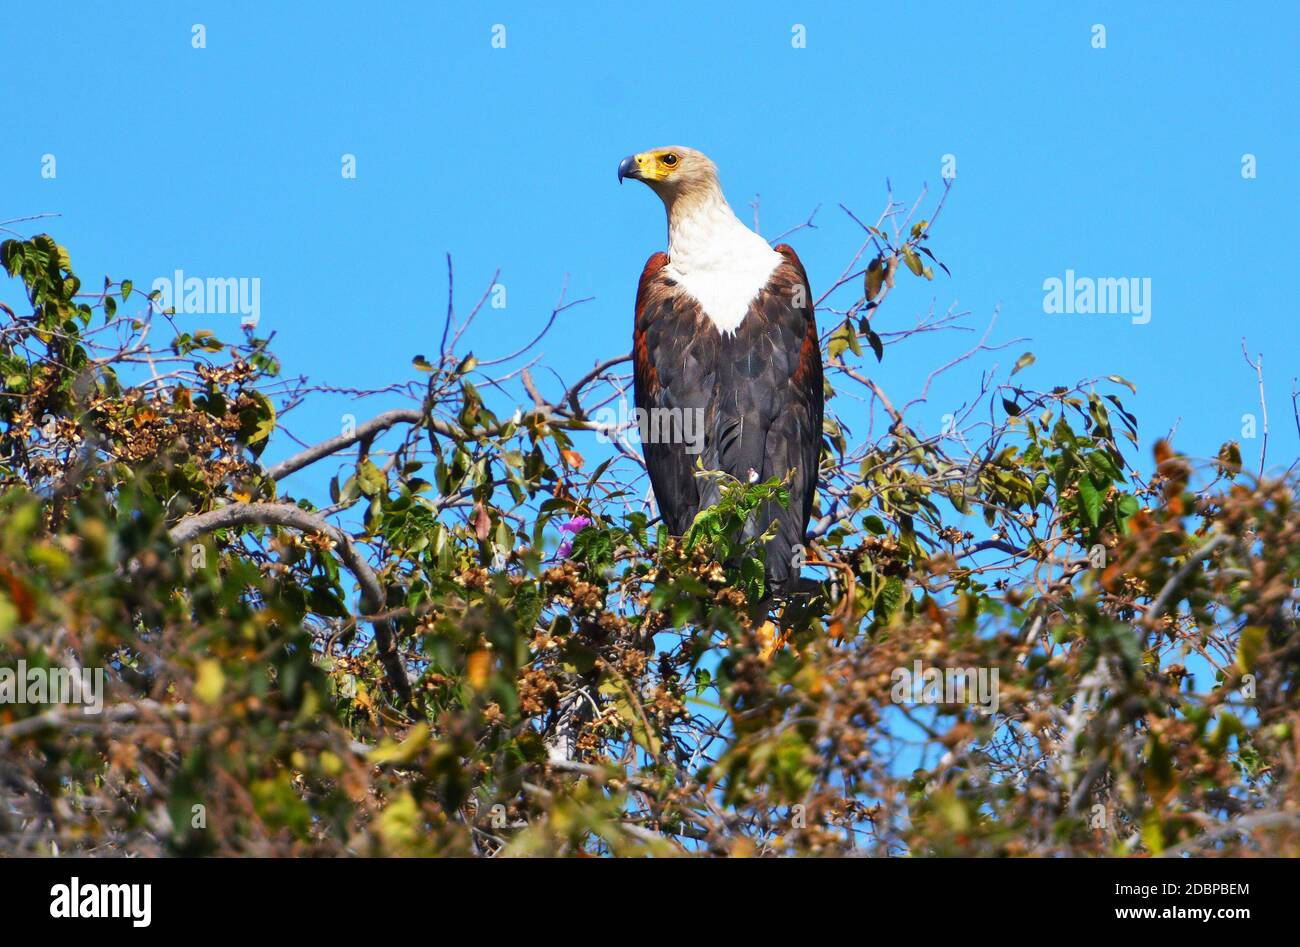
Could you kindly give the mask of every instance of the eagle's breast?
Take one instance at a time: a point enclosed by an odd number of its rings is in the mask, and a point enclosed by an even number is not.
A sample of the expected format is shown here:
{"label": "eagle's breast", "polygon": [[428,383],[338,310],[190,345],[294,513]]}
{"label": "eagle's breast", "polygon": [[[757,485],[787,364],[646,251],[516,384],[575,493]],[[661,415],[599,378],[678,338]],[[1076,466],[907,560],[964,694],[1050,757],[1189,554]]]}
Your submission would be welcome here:
{"label": "eagle's breast", "polygon": [[766,286],[781,261],[779,255],[772,251],[772,260],[765,259],[726,268],[695,270],[683,270],[670,262],[663,272],[678,284],[682,292],[694,300],[719,332],[724,335],[733,334],[740,325],[753,302]]}
{"label": "eagle's breast", "polygon": [[722,335],[735,334],[754,300],[765,288],[784,258],[761,237],[741,224],[724,204],[720,211],[712,209],[670,223],[669,260],[662,273],[677,284],[679,289],[697,303],[704,314]]}

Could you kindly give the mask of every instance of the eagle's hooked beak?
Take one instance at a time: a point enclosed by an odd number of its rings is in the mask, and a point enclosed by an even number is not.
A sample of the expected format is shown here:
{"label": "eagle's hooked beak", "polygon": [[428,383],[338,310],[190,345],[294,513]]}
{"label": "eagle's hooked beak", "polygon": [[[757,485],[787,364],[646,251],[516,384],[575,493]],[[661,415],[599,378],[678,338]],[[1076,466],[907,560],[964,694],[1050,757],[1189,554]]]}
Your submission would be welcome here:
{"label": "eagle's hooked beak", "polygon": [[618,169],[618,178],[620,185],[625,178],[640,179],[640,164],[638,155],[631,155],[621,160]]}

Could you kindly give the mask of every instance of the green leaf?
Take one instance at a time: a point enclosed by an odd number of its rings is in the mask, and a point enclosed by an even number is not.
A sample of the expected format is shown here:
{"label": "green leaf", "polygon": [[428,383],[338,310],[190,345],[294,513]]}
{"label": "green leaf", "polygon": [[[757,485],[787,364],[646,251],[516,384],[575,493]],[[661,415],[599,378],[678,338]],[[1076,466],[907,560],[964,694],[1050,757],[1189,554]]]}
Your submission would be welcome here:
{"label": "green leaf", "polygon": [[839,357],[845,351],[856,346],[856,340],[851,338],[854,334],[852,327],[846,322],[835,330],[828,341],[827,350],[831,358]]}
{"label": "green leaf", "polygon": [[1018,358],[1013,367],[1011,374],[1013,376],[1021,370],[1034,363],[1035,357],[1032,352],[1025,352]]}
{"label": "green leaf", "polygon": [[1084,474],[1078,480],[1076,485],[1080,502],[1079,506],[1090,525],[1094,527],[1098,525],[1102,503],[1101,495],[1088,475]]}
{"label": "green leaf", "polygon": [[876,597],[875,604],[875,616],[882,621],[887,621],[894,615],[903,599],[904,589],[901,579],[895,576],[889,579]]}
{"label": "green leaf", "polygon": [[861,357],[862,353],[857,334],[853,327],[846,322],[846,335],[849,348],[856,356]]}
{"label": "green leaf", "polygon": [[904,262],[913,273],[918,276],[922,276],[924,271],[924,266],[919,256],[909,247],[905,247],[903,251]]}
{"label": "green leaf", "polygon": [[356,476],[352,476],[346,480],[339,491],[339,495],[335,502],[345,505],[349,505],[356,501],[360,495],[360,491],[358,481]]}
{"label": "green leaf", "polygon": [[225,345],[210,330],[202,329],[195,332],[192,339],[193,347],[208,352],[221,352]]}
{"label": "green leaf", "polygon": [[372,764],[382,764],[405,763],[413,759],[429,741],[431,728],[425,723],[419,723],[412,727],[405,739],[399,743],[387,737],[367,755],[367,761]]}
{"label": "green leaf", "polygon": [[357,486],[362,494],[368,497],[373,497],[386,489],[387,481],[383,472],[367,458],[358,465],[356,477]]}
{"label": "green leaf", "polygon": [[253,403],[240,412],[240,437],[255,455],[259,457],[276,425],[276,409],[270,399],[259,391],[249,391]]}
{"label": "green leaf", "polygon": [[1257,659],[1264,647],[1267,637],[1267,632],[1264,627],[1253,625],[1248,625],[1241,630],[1236,653],[1236,662],[1242,673],[1250,673],[1254,670]]}

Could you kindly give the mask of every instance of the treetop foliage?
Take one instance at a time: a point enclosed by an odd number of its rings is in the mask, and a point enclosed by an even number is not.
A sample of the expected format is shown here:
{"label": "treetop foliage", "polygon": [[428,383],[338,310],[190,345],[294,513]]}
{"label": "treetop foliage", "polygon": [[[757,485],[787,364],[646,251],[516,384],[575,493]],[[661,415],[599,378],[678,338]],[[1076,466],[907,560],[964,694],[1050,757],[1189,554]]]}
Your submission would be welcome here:
{"label": "treetop foliage", "polygon": [[[683,854],[1066,855],[1297,853],[1300,522],[1294,481],[1244,473],[1236,444],[1202,463],[1156,441],[1151,463],[1124,400],[1133,385],[1113,375],[1036,390],[1021,383],[1029,352],[1004,376],[989,370],[942,431],[926,433],[908,414],[926,396],[897,408],[871,375],[873,364],[962,322],[951,309],[894,329],[878,314],[899,280],[933,281],[932,224],[891,199],[838,280],[817,300],[827,365],[826,441],[804,572],[816,587],[761,615],[763,566],[736,527],[783,484],[731,482],[682,538],[657,523],[635,445],[599,411],[626,396],[626,355],[608,358],[549,396],[534,378],[533,346],[481,361],[459,347],[479,307],[460,318],[450,306],[438,353],[415,355],[409,378],[380,394],[407,401],[270,465],[260,459],[297,407],[327,389],[283,372],[266,339],[189,327],[126,279],[85,292],[65,248],[48,235],[4,241],[0,261],[26,295],[0,302],[0,670],[105,670],[104,711],[0,700],[0,830],[6,851],[159,854]],[[301,471],[325,471],[328,496],[296,488]],[[941,371],[988,358],[987,336]],[[993,683],[987,701],[970,700],[978,680]]]}

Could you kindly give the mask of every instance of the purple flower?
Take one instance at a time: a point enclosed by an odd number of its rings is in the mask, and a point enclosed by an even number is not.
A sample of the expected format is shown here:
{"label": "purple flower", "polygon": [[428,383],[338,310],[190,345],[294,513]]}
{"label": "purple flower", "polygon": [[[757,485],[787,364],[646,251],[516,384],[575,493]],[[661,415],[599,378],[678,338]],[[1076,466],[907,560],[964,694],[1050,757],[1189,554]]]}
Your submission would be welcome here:
{"label": "purple flower", "polygon": [[582,516],[576,516],[560,526],[561,534],[569,534],[562,539],[556,551],[555,558],[564,559],[568,557],[572,550],[572,537],[591,524],[592,519]]}

